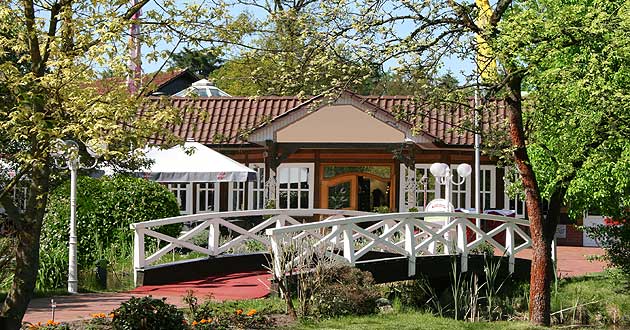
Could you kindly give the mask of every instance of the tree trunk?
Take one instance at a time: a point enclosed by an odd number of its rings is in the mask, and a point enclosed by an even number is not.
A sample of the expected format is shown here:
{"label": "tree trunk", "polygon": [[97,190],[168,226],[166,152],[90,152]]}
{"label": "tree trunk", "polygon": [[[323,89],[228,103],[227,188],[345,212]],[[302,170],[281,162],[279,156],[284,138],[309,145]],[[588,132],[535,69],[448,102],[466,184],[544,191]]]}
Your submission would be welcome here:
{"label": "tree trunk", "polygon": [[551,245],[554,234],[548,235],[550,223],[545,223],[542,211],[542,204],[538,184],[527,151],[525,134],[523,125],[521,89],[522,79],[521,75],[515,75],[509,80],[507,101],[509,118],[511,143],[514,149],[513,154],[515,163],[520,173],[526,196],[526,205],[530,226],[533,253],[530,283],[530,322],[537,325],[550,325],[550,314],[551,284],[553,277],[553,265],[551,253]]}
{"label": "tree trunk", "polygon": [[20,329],[22,320],[34,291],[38,272],[39,260],[40,235],[47,199],[47,193],[49,185],[49,167],[43,165],[32,171],[30,194],[27,204],[27,209],[19,224],[16,234],[15,262],[16,262],[12,285],[2,306],[0,314],[0,329],[13,330]]}

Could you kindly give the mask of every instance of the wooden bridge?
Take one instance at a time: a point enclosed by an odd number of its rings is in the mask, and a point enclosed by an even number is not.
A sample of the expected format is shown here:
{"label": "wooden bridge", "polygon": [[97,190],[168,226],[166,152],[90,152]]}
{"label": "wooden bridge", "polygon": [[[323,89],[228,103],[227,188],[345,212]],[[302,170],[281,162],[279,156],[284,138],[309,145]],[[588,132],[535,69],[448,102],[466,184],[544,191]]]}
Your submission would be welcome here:
{"label": "wooden bridge", "polygon": [[[329,258],[371,271],[378,282],[407,279],[422,275],[435,276],[447,276],[451,271],[451,264],[455,259],[461,272],[483,269],[483,258],[472,253],[483,245],[490,245],[499,257],[505,260],[506,272],[529,272],[529,261],[516,258],[516,253],[531,246],[528,221],[503,216],[467,213],[428,213],[424,212],[376,214],[356,211],[320,209],[296,210],[272,209],[245,211],[205,213],[135,223],[131,226],[134,231],[134,272],[137,285],[164,284],[172,282],[199,279],[218,274],[258,271],[270,266],[277,275],[284,271],[287,262],[277,257],[286,256],[287,248],[317,249]],[[183,224],[189,229],[176,238],[159,232],[159,226]],[[301,259],[307,251],[295,251],[291,258]]]}

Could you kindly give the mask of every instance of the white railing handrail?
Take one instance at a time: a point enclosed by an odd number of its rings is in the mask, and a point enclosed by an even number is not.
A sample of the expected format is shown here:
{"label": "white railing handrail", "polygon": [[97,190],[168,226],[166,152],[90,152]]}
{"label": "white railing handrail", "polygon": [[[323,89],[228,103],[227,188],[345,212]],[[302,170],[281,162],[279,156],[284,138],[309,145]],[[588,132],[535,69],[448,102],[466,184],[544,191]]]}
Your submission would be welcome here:
{"label": "white railing handrail", "polygon": [[316,215],[331,215],[354,216],[362,216],[374,213],[361,211],[349,210],[314,209],[263,209],[259,210],[231,211],[202,213],[190,215],[185,215],[165,218],[129,224],[131,229],[149,228],[153,227],[179,223],[206,221],[215,218],[233,218],[238,217],[261,216],[275,215],[284,214],[290,216],[295,216],[304,217]]}
{"label": "white railing handrail", "polygon": [[283,234],[292,232],[317,229],[339,225],[354,224],[387,220],[393,219],[414,218],[440,217],[477,219],[478,218],[484,220],[499,221],[518,225],[529,226],[529,221],[505,216],[473,213],[451,212],[404,212],[402,213],[395,213],[373,214],[356,216],[348,218],[334,219],[296,225],[292,225],[276,228],[270,228],[265,231],[267,235]]}
{"label": "white railing handrail", "polygon": [[[457,212],[431,212],[377,213],[349,210],[311,209],[263,209],[240,211],[213,212],[172,217],[135,223],[130,225],[134,232],[134,276],[138,280],[138,272],[147,266],[160,262],[166,254],[178,248],[182,248],[210,256],[216,256],[241,247],[250,239],[270,247],[276,257],[288,239],[298,241],[311,236],[320,244],[331,244],[335,248],[328,253],[353,263],[370,251],[392,251],[409,259],[408,276],[415,274],[415,261],[417,256],[424,253],[436,254],[438,244],[444,247],[444,254],[461,254],[462,271],[466,271],[469,251],[486,241],[494,247],[504,251],[509,258],[509,270],[513,272],[515,254],[531,245],[531,238],[521,226],[529,227],[529,221],[498,215]],[[176,223],[196,223],[193,228],[174,237],[158,232],[152,228]],[[158,249],[147,256],[145,249],[145,237],[151,237],[165,244],[158,245]],[[502,222],[489,232],[477,226],[471,219]],[[254,222],[252,227],[248,226],[242,227],[237,220],[247,217],[261,217],[259,221]],[[220,242],[222,230],[229,231],[227,242]],[[428,218],[449,220],[441,224],[431,222]],[[469,230],[473,230],[477,238],[472,240],[467,238]],[[355,248],[354,243],[360,238],[365,245]],[[504,232],[503,242],[498,242],[495,236]],[[312,218],[317,221],[303,223],[303,218]],[[343,250],[343,257],[335,255]],[[515,241],[520,236],[524,242]],[[358,225],[368,223],[367,228]],[[203,235],[201,241],[197,241],[200,235]]]}

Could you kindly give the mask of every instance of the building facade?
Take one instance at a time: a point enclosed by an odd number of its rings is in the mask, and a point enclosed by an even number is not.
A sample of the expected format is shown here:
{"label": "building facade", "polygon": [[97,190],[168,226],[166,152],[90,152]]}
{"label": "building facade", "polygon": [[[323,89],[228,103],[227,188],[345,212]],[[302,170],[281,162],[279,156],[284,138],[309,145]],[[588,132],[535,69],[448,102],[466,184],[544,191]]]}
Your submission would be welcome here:
{"label": "building facade", "polygon": [[[172,129],[182,139],[194,139],[256,170],[258,174],[257,181],[246,183],[226,183],[192,182],[173,183],[168,186],[179,197],[183,213],[259,209],[269,207],[310,209],[315,208],[348,209],[366,211],[405,211],[412,209],[422,210],[434,198],[445,198],[446,186],[438,184],[429,171],[431,164],[437,162],[449,164],[453,175],[457,176],[457,166],[463,163],[474,164],[473,133],[462,129],[468,115],[465,104],[449,111],[442,109],[416,109],[420,105],[410,96],[359,96],[346,90],[331,96],[321,96],[305,100],[294,97],[225,97],[169,98],[173,106],[186,110],[181,124]],[[509,197],[505,188],[511,174],[485,155],[481,159],[480,210],[513,210],[517,217],[525,217],[525,206],[520,197]],[[450,201],[456,209],[475,209],[474,187],[476,178],[472,175],[461,184],[451,184]],[[483,122],[487,130],[505,117],[505,108],[501,101],[494,101],[494,115]],[[415,123],[402,119],[402,115],[417,114]],[[571,245],[581,245],[572,234]],[[572,232],[574,228],[568,227],[564,232]]]}

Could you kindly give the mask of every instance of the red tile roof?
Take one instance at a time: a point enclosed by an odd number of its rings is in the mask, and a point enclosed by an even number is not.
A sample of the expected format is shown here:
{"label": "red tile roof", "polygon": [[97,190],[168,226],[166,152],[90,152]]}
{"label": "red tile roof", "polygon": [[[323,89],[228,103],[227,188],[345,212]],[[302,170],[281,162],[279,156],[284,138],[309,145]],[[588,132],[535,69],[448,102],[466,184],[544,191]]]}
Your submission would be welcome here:
{"label": "red tile roof", "polygon": [[[246,139],[248,134],[257,127],[299,106],[308,100],[293,97],[264,96],[260,97],[219,97],[197,98],[172,98],[168,99],[176,108],[187,109],[183,114],[182,123],[173,127],[173,132],[182,139],[191,138],[198,142],[210,145],[240,145],[247,144]],[[369,102],[393,114],[407,113],[400,118],[410,121],[410,115],[415,114],[421,123],[420,130],[436,138],[436,144],[447,146],[472,146],[474,142],[474,134],[460,129],[472,121],[472,115],[465,105],[452,106],[452,110],[446,111],[446,105],[440,109],[432,108],[428,105],[418,105],[411,96],[362,96]],[[505,106],[502,101],[493,101],[489,108],[497,109],[492,116],[484,115],[484,129],[488,130],[493,124],[505,118],[506,114]],[[426,109],[419,112],[417,108]]]}

